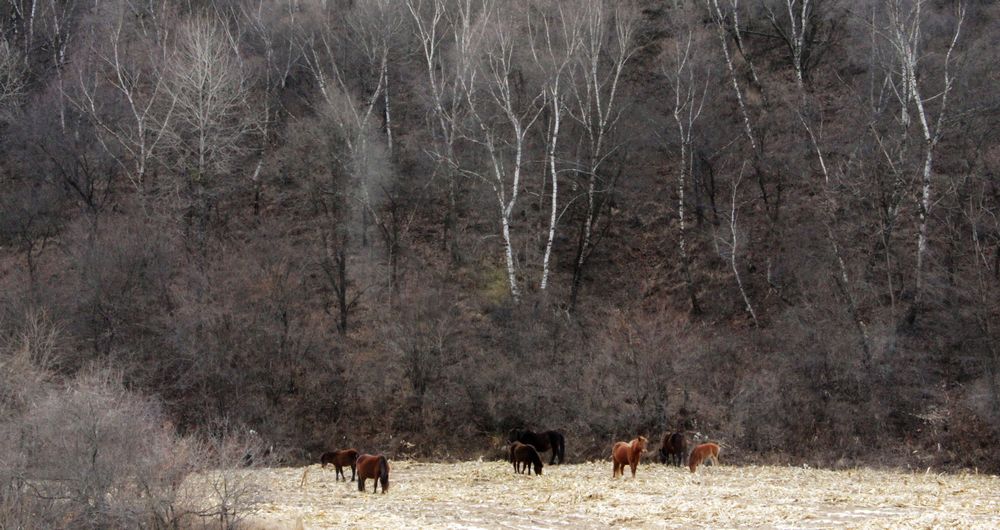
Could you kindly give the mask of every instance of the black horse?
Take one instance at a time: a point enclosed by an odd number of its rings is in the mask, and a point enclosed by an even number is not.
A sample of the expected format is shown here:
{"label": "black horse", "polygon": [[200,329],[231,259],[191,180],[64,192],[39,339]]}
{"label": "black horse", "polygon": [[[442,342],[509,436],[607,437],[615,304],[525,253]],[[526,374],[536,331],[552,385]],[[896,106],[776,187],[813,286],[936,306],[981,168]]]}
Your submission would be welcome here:
{"label": "black horse", "polygon": [[687,450],[687,442],[683,432],[677,432],[673,433],[666,433],[663,438],[661,447],[658,452],[660,462],[664,464],[673,464],[679,466],[683,465],[683,460]]}
{"label": "black horse", "polygon": [[564,462],[565,454],[565,443],[563,434],[557,431],[546,431],[539,433],[524,429],[512,429],[509,434],[508,441],[521,443],[534,446],[540,454],[552,450],[552,456],[549,464],[551,465]]}

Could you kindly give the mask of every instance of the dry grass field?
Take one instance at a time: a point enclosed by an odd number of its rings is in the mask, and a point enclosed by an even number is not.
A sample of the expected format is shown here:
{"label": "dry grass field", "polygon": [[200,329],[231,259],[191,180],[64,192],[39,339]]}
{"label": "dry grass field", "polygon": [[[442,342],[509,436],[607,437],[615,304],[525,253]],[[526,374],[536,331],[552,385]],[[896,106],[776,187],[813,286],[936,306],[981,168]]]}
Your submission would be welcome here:
{"label": "dry grass field", "polygon": [[393,461],[388,495],[376,494],[358,492],[355,483],[335,482],[333,470],[310,465],[304,487],[301,483],[304,468],[281,468],[247,471],[249,480],[255,485],[259,503],[248,519],[251,526],[265,528],[458,528],[759,527],[802,528],[850,527],[855,528],[1000,528],[1000,478],[991,475],[917,473],[864,469],[833,471],[786,467],[750,466],[702,467],[694,476],[686,470],[649,463],[641,464],[636,478],[612,479],[609,461],[546,467],[542,476],[515,475],[510,465],[502,462],[469,462],[446,464]]}

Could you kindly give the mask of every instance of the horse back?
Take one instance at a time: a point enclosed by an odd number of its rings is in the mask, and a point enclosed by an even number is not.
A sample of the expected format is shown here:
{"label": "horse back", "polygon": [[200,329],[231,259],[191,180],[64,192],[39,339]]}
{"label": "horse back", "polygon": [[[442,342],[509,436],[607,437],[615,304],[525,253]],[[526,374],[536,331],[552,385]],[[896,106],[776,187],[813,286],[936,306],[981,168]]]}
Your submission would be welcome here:
{"label": "horse back", "polygon": [[377,478],[379,475],[379,470],[380,456],[366,454],[358,457],[356,464],[358,476],[365,479],[370,478]]}
{"label": "horse back", "polygon": [[628,456],[629,452],[630,445],[625,442],[619,441],[614,444],[612,451],[612,455],[613,459],[617,462],[627,462],[629,458]]}
{"label": "horse back", "polygon": [[357,460],[358,456],[358,451],[352,448],[336,452],[336,463],[339,465],[351,465]]}

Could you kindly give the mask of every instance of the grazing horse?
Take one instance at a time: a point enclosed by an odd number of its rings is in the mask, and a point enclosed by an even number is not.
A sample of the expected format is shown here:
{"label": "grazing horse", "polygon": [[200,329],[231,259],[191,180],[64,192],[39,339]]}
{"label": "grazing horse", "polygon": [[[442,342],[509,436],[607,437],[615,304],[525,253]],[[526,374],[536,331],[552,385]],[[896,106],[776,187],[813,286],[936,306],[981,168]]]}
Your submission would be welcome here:
{"label": "grazing horse", "polygon": [[379,481],[381,483],[382,489],[382,493],[385,494],[389,486],[388,480],[389,466],[386,458],[382,455],[370,455],[367,454],[357,457],[357,470],[358,488],[360,492],[365,492],[365,481],[370,478],[374,481],[373,493],[377,493]]}
{"label": "grazing horse", "polygon": [[530,465],[534,465],[534,471],[536,475],[541,475],[543,466],[540,456],[534,446],[517,442],[513,442],[510,447],[510,462],[514,465],[515,473],[522,473],[521,463],[523,466],[523,470],[527,471],[530,476],[531,473]]}
{"label": "grazing horse", "polygon": [[646,448],[647,440],[644,436],[640,436],[628,443],[620,441],[614,444],[612,452],[613,466],[613,479],[619,475],[624,475],[624,469],[626,465],[630,466],[632,477],[635,478],[636,469],[639,463],[641,457]]}
{"label": "grazing horse", "polygon": [[509,433],[508,442],[519,442],[524,444],[531,445],[541,454],[552,449],[552,455],[549,464],[551,465],[563,463],[565,452],[565,442],[563,434],[557,431],[551,430],[538,433],[524,429],[512,429]]}
{"label": "grazing horse", "polygon": [[359,454],[356,449],[349,449],[330,452],[326,452],[321,455],[321,462],[323,469],[329,464],[333,464],[335,468],[336,479],[343,478],[346,482],[346,476],[343,471],[343,467],[348,466],[352,469],[352,483],[355,479],[356,473],[356,461]]}
{"label": "grazing horse", "polygon": [[659,450],[659,461],[664,464],[673,464],[678,466],[682,465],[687,448],[687,442],[683,432],[676,432],[674,433],[666,433],[663,438],[661,447]]}
{"label": "grazing horse", "polygon": [[694,473],[699,465],[704,461],[711,460],[714,465],[718,465],[719,463],[718,458],[720,449],[718,445],[714,443],[705,443],[695,447],[692,451],[689,457],[689,466],[691,473]]}

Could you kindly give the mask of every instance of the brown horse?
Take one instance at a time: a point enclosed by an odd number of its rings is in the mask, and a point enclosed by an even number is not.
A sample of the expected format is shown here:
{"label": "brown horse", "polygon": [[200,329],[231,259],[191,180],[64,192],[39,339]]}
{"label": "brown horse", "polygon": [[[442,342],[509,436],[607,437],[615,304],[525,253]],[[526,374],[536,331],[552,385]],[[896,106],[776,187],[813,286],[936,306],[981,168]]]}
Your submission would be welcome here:
{"label": "brown horse", "polygon": [[543,453],[551,449],[552,453],[549,465],[559,464],[563,463],[565,456],[565,439],[562,433],[552,430],[539,433],[524,429],[512,429],[509,433],[508,442],[518,442],[533,446],[539,453]]}
{"label": "brown horse", "polygon": [[523,470],[527,471],[530,476],[531,473],[530,466],[534,466],[535,475],[542,475],[543,464],[537,450],[531,444],[523,444],[519,442],[513,442],[510,447],[510,454],[509,461],[514,465],[515,473],[521,473],[522,469],[521,464],[523,464]]}
{"label": "brown horse", "polygon": [[647,440],[644,436],[640,436],[628,443],[624,442],[618,442],[613,446],[612,455],[614,469],[613,470],[613,479],[619,475],[624,475],[624,469],[626,465],[630,466],[632,477],[635,478],[636,469],[639,463],[641,457],[646,448]]}
{"label": "brown horse", "polygon": [[687,451],[687,442],[684,433],[679,431],[674,433],[666,433],[663,438],[661,447],[659,450],[659,461],[664,464],[673,464],[679,466],[683,465],[684,456]]}
{"label": "brown horse", "polygon": [[323,469],[329,464],[334,464],[337,480],[342,477],[346,482],[346,476],[343,472],[343,467],[348,466],[352,469],[352,477],[351,481],[355,481],[356,471],[356,461],[359,454],[356,449],[351,448],[343,450],[331,452],[326,452],[321,455],[321,462]]}
{"label": "brown horse", "polygon": [[382,455],[370,455],[367,454],[357,457],[357,470],[358,488],[360,492],[365,492],[365,481],[370,478],[374,481],[373,493],[377,492],[379,482],[381,482],[382,489],[382,493],[385,494],[389,486],[388,480],[389,466],[386,458]]}
{"label": "brown horse", "polygon": [[691,472],[694,473],[699,465],[704,461],[711,460],[714,465],[718,465],[719,463],[718,458],[720,449],[718,445],[714,443],[705,443],[695,447],[692,451],[689,457],[689,467]]}

